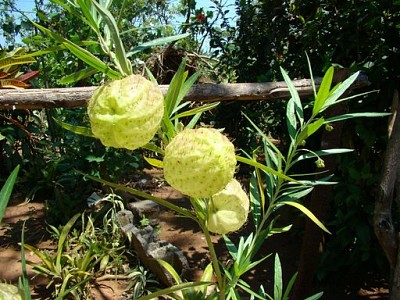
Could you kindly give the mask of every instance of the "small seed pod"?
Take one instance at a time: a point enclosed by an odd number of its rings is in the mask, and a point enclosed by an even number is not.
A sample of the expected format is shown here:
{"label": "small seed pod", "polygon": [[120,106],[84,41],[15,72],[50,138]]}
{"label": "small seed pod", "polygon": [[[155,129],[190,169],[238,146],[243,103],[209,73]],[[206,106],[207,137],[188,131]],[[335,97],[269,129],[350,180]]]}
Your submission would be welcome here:
{"label": "small seed pod", "polygon": [[131,75],[122,79],[109,82],[97,89],[89,101],[88,106],[88,113],[93,134],[95,137],[99,138],[104,145],[116,148],[125,148],[131,150],[138,148],[146,144],[153,138],[159,127],[164,113],[164,102],[162,93],[157,85],[139,75]]}
{"label": "small seed pod", "polygon": [[173,187],[184,194],[196,198],[207,198],[222,190],[233,177],[236,165],[236,159],[234,146],[227,137],[215,129],[209,128],[201,128],[197,129],[186,129],[176,135],[168,145],[165,150],[165,154],[163,163],[165,180]]}
{"label": "small seed pod", "polygon": [[211,197],[208,207],[207,225],[208,231],[220,234],[227,234],[227,233],[239,230],[244,224],[246,222],[249,210],[250,201],[247,195],[237,180],[233,179],[223,190]]}

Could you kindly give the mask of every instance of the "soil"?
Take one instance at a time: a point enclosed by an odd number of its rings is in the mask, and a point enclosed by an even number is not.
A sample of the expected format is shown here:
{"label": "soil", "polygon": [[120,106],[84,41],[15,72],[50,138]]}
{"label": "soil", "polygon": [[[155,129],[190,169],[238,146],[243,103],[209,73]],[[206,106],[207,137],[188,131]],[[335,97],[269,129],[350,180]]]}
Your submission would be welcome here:
{"label": "soil", "polygon": [[[54,249],[54,244],[46,230],[45,213],[45,204],[40,202],[33,202],[25,203],[19,199],[23,197],[15,197],[9,204],[0,227],[0,282],[17,283],[21,272],[21,256],[19,243],[21,238],[22,225],[25,220],[25,242],[40,249]],[[203,236],[199,229],[193,221],[182,218],[177,218],[173,212],[163,209],[160,216],[160,233],[161,239],[169,242],[181,249],[187,258],[192,270],[190,279],[197,279],[201,276],[202,270],[209,262],[207,246]],[[332,282],[321,288],[324,292],[323,300],[350,299],[388,299],[388,293],[386,283],[371,281],[367,273],[354,275],[344,274],[342,282]],[[270,238],[260,253],[264,255],[278,253],[282,263],[283,275],[290,276],[295,273],[301,244],[300,234],[289,233],[277,235]],[[123,295],[128,284],[125,280],[103,280],[92,288],[94,299],[125,299]],[[273,287],[273,254],[267,259],[244,277],[245,281],[249,282],[252,288],[257,288],[260,284]],[[34,299],[48,299],[49,295],[45,288],[46,282],[39,277],[33,277],[34,273],[28,265],[28,274],[31,278],[32,294]],[[168,187],[162,186],[153,191],[153,195],[184,205],[186,204],[183,196]],[[217,250],[222,259],[226,259],[226,252],[221,239],[217,236],[212,236]],[[38,262],[37,258],[28,251],[25,253],[27,261]],[[245,235],[248,230],[245,227],[242,231],[230,236],[232,240],[236,240],[239,235]]]}

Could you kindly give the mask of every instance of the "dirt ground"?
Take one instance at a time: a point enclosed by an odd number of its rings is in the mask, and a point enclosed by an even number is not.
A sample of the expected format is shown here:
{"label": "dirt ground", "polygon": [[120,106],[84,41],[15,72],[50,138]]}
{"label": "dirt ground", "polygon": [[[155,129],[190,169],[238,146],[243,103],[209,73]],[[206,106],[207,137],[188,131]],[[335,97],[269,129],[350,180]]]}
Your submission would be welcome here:
{"label": "dirt ground", "polygon": [[[55,248],[45,227],[45,207],[43,203],[36,202],[24,203],[17,197],[10,202],[0,227],[0,281],[16,283],[21,273],[20,245],[19,245],[23,221],[26,219],[25,242],[38,248],[45,249]],[[192,275],[194,279],[199,277],[202,269],[208,264],[207,248],[205,240],[194,222],[190,220],[176,217],[173,212],[163,209],[160,218],[160,235],[162,240],[166,240],[182,250],[193,269]],[[348,299],[387,299],[388,291],[384,284],[372,285],[363,279],[361,274],[355,278],[349,278],[344,274],[343,282],[334,282],[325,287],[323,299],[327,300]],[[278,252],[280,256],[284,275],[290,276],[296,271],[298,254],[300,250],[301,238],[288,232],[286,236],[282,234],[269,238],[261,252],[266,254]],[[93,294],[95,299],[124,299],[123,294],[128,282],[111,280],[104,281],[93,287]],[[261,283],[265,286],[272,286],[273,270],[273,255],[253,271],[246,275],[244,279],[255,288]],[[49,295],[44,288],[45,282],[39,278],[31,279],[33,295],[35,299],[46,299]],[[169,188],[161,187],[152,194],[178,203],[183,201],[182,196]],[[226,257],[226,252],[219,237],[214,235],[213,240],[221,257]],[[38,259],[31,253],[26,252],[26,260],[34,262]],[[34,274],[28,265],[28,274],[31,278]],[[232,236],[233,241],[236,236]]]}

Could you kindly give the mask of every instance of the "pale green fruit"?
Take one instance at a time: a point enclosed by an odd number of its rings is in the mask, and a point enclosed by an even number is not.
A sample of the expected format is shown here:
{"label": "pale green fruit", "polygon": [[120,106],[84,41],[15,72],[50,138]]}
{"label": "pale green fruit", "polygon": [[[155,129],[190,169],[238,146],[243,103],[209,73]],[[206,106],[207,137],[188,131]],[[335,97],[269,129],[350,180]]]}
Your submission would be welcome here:
{"label": "pale green fruit", "polygon": [[4,283],[0,283],[0,300],[22,300],[21,294],[18,288],[19,287],[17,287],[13,285]]}
{"label": "pale green fruit", "polygon": [[122,79],[112,81],[100,87],[95,91],[88,104],[88,113],[91,125],[92,132],[95,137],[99,138],[104,145],[116,148],[124,148],[132,150],[145,145],[153,138],[160,125],[164,111],[164,102],[163,95],[158,86],[140,75],[132,75]]}
{"label": "pale green fruit", "polygon": [[213,195],[224,188],[233,177],[236,165],[236,159],[234,146],[229,139],[216,129],[208,128],[201,128],[197,129],[186,129],[176,135],[165,150],[165,155],[163,163],[165,179],[170,185],[182,193],[195,198],[205,198]]}
{"label": "pale green fruit", "polygon": [[207,227],[210,232],[221,234],[227,234],[227,233],[239,230],[244,224],[246,222],[249,210],[250,201],[247,195],[237,180],[233,179],[224,189],[216,194],[211,198],[208,206]]}

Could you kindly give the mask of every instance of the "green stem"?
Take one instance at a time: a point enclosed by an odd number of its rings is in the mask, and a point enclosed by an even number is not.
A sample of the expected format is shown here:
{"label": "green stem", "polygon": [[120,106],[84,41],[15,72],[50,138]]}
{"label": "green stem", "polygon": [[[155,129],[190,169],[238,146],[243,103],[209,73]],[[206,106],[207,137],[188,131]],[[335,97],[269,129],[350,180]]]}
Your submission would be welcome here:
{"label": "green stem", "polygon": [[219,264],[219,261],[216,253],[215,250],[214,244],[212,243],[211,236],[208,230],[203,222],[199,222],[200,225],[203,232],[205,236],[208,247],[209,248],[209,252],[213,266],[214,271],[217,278],[217,282],[219,290],[219,300],[225,300],[225,289],[224,278],[223,278]]}

